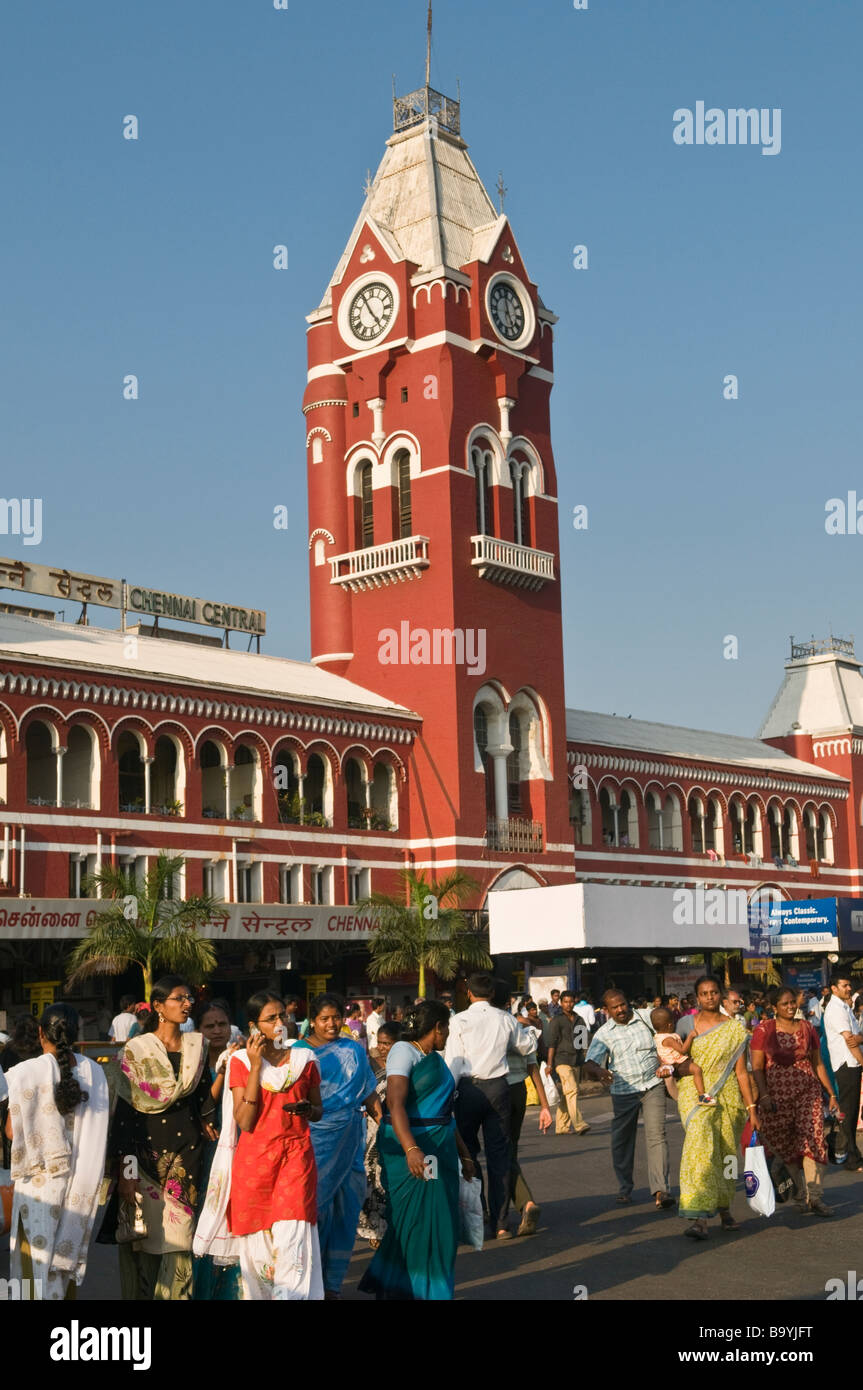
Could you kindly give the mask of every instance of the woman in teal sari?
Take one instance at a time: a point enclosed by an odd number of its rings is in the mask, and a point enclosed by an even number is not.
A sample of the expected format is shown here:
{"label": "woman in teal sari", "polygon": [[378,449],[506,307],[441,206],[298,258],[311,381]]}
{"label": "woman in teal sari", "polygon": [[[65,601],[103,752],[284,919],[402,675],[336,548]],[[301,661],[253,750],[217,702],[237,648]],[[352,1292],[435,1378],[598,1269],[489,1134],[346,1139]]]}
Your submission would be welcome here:
{"label": "woman in teal sari", "polygon": [[680,1170],[679,1214],[692,1222],[683,1234],[700,1241],[708,1238],[707,1219],[719,1214],[722,1230],[729,1232],[739,1229],[730,1209],[735,1192],[741,1134],[748,1114],[754,1114],[756,1097],[752,1080],[746,1068],[747,1031],[740,1021],[720,1012],[721,987],[716,977],[704,976],[695,982],[698,1009],[689,1056],[703,1069],[705,1090],[717,1101],[714,1107],[700,1104],[692,1076],[678,1079],[678,1107],[685,1134]]}
{"label": "woman in teal sari", "polygon": [[310,1126],[318,1174],[317,1197],[318,1224],[325,1299],[338,1298],[355,1242],[359,1214],[366,1196],[367,1182],[364,1164],[365,1123],[360,1108],[379,1122],[383,1111],[375,1087],[375,1081],[364,1046],[340,1035],[344,1019],[344,1003],[336,994],[318,995],[309,1009],[310,1029],[307,1037],[295,1045],[313,1047],[321,1078],[322,1119]]}
{"label": "woman in teal sari", "polygon": [[449,1008],[432,1000],[416,1006],[408,1015],[406,1029],[387,1057],[387,1106],[377,1140],[387,1198],[387,1228],[382,1243],[359,1284],[360,1291],[374,1293],[378,1299],[409,1300],[452,1300],[459,1221],[459,1156],[465,1178],[474,1176],[474,1167],[456,1129],[452,1112],[455,1081],[441,1055],[449,1033]]}

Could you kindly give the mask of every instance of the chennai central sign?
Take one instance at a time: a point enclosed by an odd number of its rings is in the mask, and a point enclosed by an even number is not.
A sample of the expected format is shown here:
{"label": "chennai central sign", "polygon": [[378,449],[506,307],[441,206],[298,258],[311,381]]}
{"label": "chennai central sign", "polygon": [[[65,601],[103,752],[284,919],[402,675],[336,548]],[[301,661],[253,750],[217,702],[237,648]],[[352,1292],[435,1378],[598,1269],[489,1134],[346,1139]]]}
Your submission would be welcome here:
{"label": "chennai central sign", "polygon": [[52,570],[48,567],[0,558],[0,589],[11,589],[19,593],[35,594],[100,606],[143,615],[162,616],[225,630],[240,631],[258,635],[266,632],[266,613],[219,601],[181,595],[128,584],[124,581],[63,570]]}

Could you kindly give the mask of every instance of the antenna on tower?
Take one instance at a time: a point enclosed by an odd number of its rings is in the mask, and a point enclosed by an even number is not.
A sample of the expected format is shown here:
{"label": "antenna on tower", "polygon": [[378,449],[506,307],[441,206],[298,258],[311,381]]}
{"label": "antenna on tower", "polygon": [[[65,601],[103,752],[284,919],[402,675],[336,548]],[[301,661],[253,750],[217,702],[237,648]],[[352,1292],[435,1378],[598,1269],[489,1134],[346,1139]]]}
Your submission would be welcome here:
{"label": "antenna on tower", "polygon": [[427,27],[427,44],[425,84],[427,88],[430,86],[430,69],[431,55],[432,33],[432,0],[429,0],[428,8]]}

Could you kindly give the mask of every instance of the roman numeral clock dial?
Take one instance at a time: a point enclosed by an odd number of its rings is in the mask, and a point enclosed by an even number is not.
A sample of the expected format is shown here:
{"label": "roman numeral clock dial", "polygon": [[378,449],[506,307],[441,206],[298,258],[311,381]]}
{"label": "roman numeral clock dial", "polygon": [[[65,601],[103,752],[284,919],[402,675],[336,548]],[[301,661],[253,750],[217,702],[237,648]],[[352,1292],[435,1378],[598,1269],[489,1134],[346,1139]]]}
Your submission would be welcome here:
{"label": "roman numeral clock dial", "polygon": [[521,300],[512,285],[507,282],[499,281],[492,286],[490,297],[490,312],[496,330],[501,337],[508,341],[516,341],[523,335],[526,321],[524,309]]}
{"label": "roman numeral clock dial", "polygon": [[382,336],[392,323],[395,307],[394,297],[387,284],[375,282],[366,285],[354,295],[351,301],[349,315],[350,328],[356,339],[365,342],[373,341]]}

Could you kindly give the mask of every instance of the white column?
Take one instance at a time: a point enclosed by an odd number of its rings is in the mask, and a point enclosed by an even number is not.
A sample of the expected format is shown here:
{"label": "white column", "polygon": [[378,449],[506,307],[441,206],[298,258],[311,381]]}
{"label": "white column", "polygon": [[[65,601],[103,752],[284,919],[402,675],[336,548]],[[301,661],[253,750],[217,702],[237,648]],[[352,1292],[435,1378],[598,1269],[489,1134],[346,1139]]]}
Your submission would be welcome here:
{"label": "white column", "polygon": [[144,808],[145,814],[151,813],[151,766],[154,760],[153,756],[146,756],[141,759],[144,766],[144,798],[145,804]]}
{"label": "white column", "polygon": [[[103,863],[103,841],[102,832],[97,832],[96,866],[95,866],[97,875],[101,871]],[[102,893],[101,885],[97,885],[97,897],[102,898]]]}
{"label": "white column", "polygon": [[237,887],[238,881],[237,844],[236,839],[232,839],[231,846],[231,872],[230,901],[234,903],[238,901]]}
{"label": "white column", "polygon": [[517,402],[514,398],[498,398],[498,403],[500,411],[500,438],[505,450],[507,449],[512,438],[512,432],[510,426],[510,411],[515,408]]}
{"label": "white column", "polygon": [[299,814],[299,823],[304,825],[304,797],[305,775],[301,773],[298,777]]}
{"label": "white column", "polygon": [[62,807],[63,801],[63,757],[67,751],[66,747],[59,747],[55,750],[56,764],[56,803],[57,807]]}
{"label": "white column", "polygon": [[24,898],[25,894],[25,827],[22,825],[20,833],[20,859],[19,882],[19,896]]}
{"label": "white column", "polygon": [[9,824],[4,825],[2,879],[4,884],[8,885],[9,879]]}
{"label": "white column", "polygon": [[376,448],[380,449],[385,440],[386,436],[384,425],[384,410],[385,402],[383,398],[377,398],[367,402],[368,407],[373,413],[373,429],[371,438]]}
{"label": "white column", "polygon": [[[225,781],[225,819],[231,819],[231,776],[232,768],[226,765],[224,769]],[[235,897],[231,900],[236,901]]]}
{"label": "white column", "polygon": [[508,813],[507,758],[512,751],[511,747],[504,746],[495,750],[487,749],[489,756],[493,759],[494,771],[494,783],[495,815],[498,820],[507,820]]}

